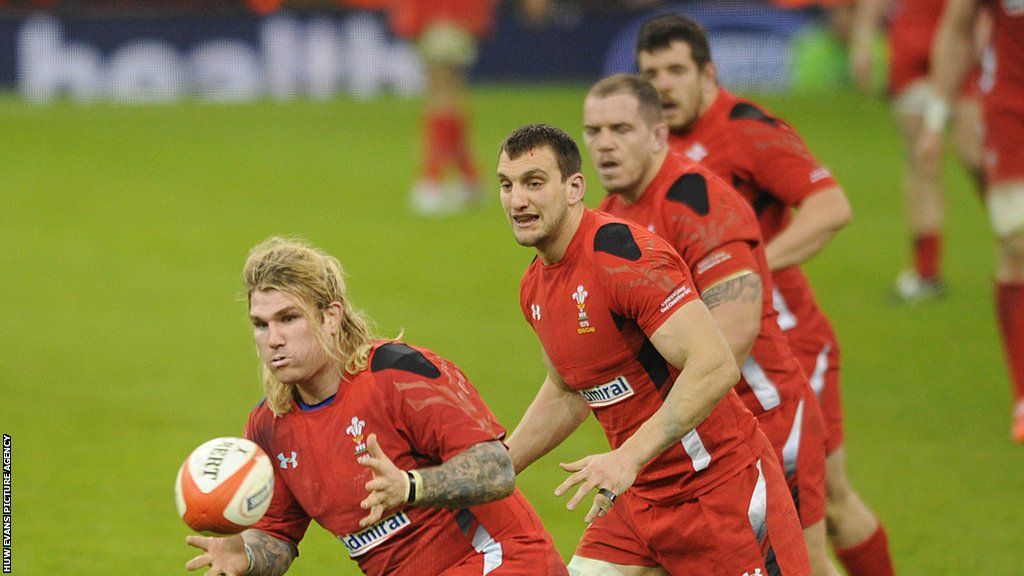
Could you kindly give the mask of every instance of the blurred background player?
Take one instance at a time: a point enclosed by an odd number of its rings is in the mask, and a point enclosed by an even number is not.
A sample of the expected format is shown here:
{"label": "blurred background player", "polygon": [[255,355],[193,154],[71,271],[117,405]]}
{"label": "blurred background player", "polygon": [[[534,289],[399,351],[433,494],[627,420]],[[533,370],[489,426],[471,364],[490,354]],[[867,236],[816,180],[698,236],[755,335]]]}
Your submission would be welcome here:
{"label": "blurred background player", "polygon": [[778,322],[819,399],[828,432],[826,467],[826,524],[828,536],[840,561],[852,576],[887,575],[894,573],[886,536],[881,523],[850,486],[846,474],[839,377],[839,349],[832,326],[818,306],[812,290],[799,265],[816,255],[852,217],[847,197],[826,168],[818,163],[792,128],[749,101],[739,98],[719,86],[705,30],[697,23],[681,16],[665,15],[646,22],[638,38],[637,59],[640,72],[660,93],[663,118],[670,128],[669,143],[672,150],[700,163],[734,186],[754,208],[766,243],[765,252],[774,285],[774,305],[779,314]]}
{"label": "blurred background player", "polygon": [[[890,8],[894,14],[888,37],[889,59],[888,91],[904,148],[904,186],[907,221],[912,244],[913,266],[899,275],[894,288],[894,297],[901,302],[913,302],[937,298],[945,293],[942,277],[942,231],[945,215],[941,162],[914,154],[913,149],[924,127],[924,109],[932,90],[928,80],[931,47],[945,0],[860,0],[857,6],[851,52],[851,73],[858,87],[866,91],[871,89],[874,64],[873,53],[875,34]],[[981,188],[981,159],[980,98],[977,74],[972,74],[962,85],[955,105],[954,144],[960,159]],[[970,46],[978,61],[988,36],[989,18],[979,16],[975,28],[975,39]]]}
{"label": "blurred background player", "polygon": [[584,139],[596,171],[608,194],[598,209],[637,223],[667,240],[690,268],[696,288],[730,347],[742,374],[736,389],[747,408],[757,417],[760,429],[768,436],[788,481],[804,532],[813,575],[840,576],[828,556],[824,522],[825,496],[825,430],[817,401],[777,322],[778,315],[773,306],[771,274],[768,270],[757,220],[749,204],[725,182],[706,169],[668,150],[668,129],[661,117],[660,97],[652,85],[639,76],[620,74],[602,79],[589,90],[584,105]]}
{"label": "blurred background player", "polygon": [[[1014,403],[1011,436],[1014,441],[1024,444],[1024,146],[1024,2],[1006,0],[989,4],[993,20],[991,41],[994,73],[993,85],[983,96],[985,197],[991,223],[997,242],[995,287],[997,316],[1013,389]],[[936,37],[931,60],[933,64],[931,79],[935,95],[928,103],[926,115],[932,118],[918,143],[918,152],[925,162],[940,162],[942,150],[942,131],[958,88],[969,72],[973,23],[981,4],[978,0],[948,0]]]}
{"label": "blurred background player", "polygon": [[372,337],[366,320],[349,299],[339,261],[299,240],[272,238],[251,249],[243,274],[256,347],[264,366],[264,400],[251,412],[245,435],[276,459],[274,493],[268,513],[250,530],[226,538],[187,537],[187,542],[205,552],[186,564],[190,571],[210,565],[207,575],[279,575],[286,572],[312,519],[339,539],[365,574],[374,575],[564,575],[567,570],[529,503],[514,487],[514,469],[502,439],[506,433],[458,367],[428,350]]}
{"label": "blurred background player", "polygon": [[[466,85],[466,75],[478,56],[477,44],[491,29],[496,0],[399,0],[391,5],[391,25],[396,34],[402,37],[415,39],[427,70],[427,87],[424,100],[423,135],[423,164],[420,178],[411,189],[410,204],[414,212],[421,215],[445,215],[481,199],[482,192],[477,169],[469,141],[469,97]],[[548,0],[521,0],[528,19],[537,23],[543,17]],[[448,186],[445,181],[446,170],[453,167],[457,174]]]}
{"label": "blurred background player", "polygon": [[531,125],[516,130],[503,142],[498,164],[501,203],[517,242],[538,252],[519,285],[521,310],[542,344],[547,377],[507,443],[517,473],[564,441],[593,411],[613,450],[560,466],[571,474],[554,492],[558,496],[579,485],[566,507],[573,509],[593,490],[599,490],[585,519],[589,524],[568,567],[573,575],[612,575],[699,574],[709,576],[748,574],[809,574],[808,560],[798,520],[780,467],[755,421],[732,390],[739,376],[732,354],[695,289],[686,265],[669,245],[642,227],[584,207],[585,185],[578,146],[565,132],[547,125]]}

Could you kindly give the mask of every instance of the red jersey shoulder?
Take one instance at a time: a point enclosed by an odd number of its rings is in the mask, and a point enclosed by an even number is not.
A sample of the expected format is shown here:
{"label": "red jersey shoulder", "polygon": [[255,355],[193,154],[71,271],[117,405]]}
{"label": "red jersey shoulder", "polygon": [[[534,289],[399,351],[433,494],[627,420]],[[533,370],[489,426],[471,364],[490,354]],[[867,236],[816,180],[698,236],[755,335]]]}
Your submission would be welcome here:
{"label": "red jersey shoulder", "polygon": [[660,237],[639,225],[602,212],[594,212],[595,217],[588,235],[588,250],[592,255],[598,271],[610,266],[617,267],[632,262],[639,266],[648,261],[676,260],[685,270],[685,265],[668,243]]}
{"label": "red jersey shoulder", "polygon": [[694,293],[689,269],[682,258],[668,242],[641,226],[597,212],[590,235],[594,275],[618,304],[627,317],[636,317],[645,306],[645,302],[679,292],[684,296]]}
{"label": "red jersey shoulder", "polygon": [[691,263],[717,247],[731,242],[742,241],[757,246],[761,241],[757,220],[750,204],[731,186],[708,169],[684,159],[679,158],[678,175],[662,191],[666,223],[670,228],[666,232],[685,261]]}

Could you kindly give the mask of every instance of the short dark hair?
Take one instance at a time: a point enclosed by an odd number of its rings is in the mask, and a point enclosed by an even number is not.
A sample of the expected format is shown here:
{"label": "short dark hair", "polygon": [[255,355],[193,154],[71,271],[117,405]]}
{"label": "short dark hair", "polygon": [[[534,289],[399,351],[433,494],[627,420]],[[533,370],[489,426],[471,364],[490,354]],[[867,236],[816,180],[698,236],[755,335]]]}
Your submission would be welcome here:
{"label": "short dark hair", "polygon": [[706,31],[700,24],[693,20],[676,14],[666,14],[655,18],[645,23],[640,30],[637,43],[637,52],[652,52],[668,48],[673,41],[680,41],[685,43],[690,47],[693,59],[700,69],[711,61],[711,53]]}
{"label": "short dark hair", "polygon": [[662,117],[660,97],[654,86],[640,75],[619,73],[604,78],[597,82],[589,91],[587,96],[602,98],[619,94],[628,94],[633,96],[637,99],[639,112],[649,126],[654,126],[662,121]]}
{"label": "short dark hair", "polygon": [[530,151],[547,146],[554,151],[557,163],[563,182],[570,176],[582,171],[582,161],[580,151],[576,143],[569,134],[559,128],[546,124],[531,124],[519,128],[512,132],[504,141],[501,146],[501,151],[507,154],[509,158],[513,160]]}

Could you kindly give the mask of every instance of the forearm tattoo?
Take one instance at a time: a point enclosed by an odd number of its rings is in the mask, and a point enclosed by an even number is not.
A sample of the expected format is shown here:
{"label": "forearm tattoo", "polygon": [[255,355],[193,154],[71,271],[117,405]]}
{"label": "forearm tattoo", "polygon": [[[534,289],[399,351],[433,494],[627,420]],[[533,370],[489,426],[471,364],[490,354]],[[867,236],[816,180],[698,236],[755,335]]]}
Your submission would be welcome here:
{"label": "forearm tattoo", "polygon": [[754,301],[762,299],[762,283],[759,275],[752,273],[748,273],[713,286],[700,295],[708,309],[712,309],[725,302],[734,301]]}
{"label": "forearm tattoo", "polygon": [[438,466],[418,470],[423,478],[422,494],[417,500],[417,505],[447,508],[463,508],[496,500],[511,494],[514,488],[515,475],[511,460],[505,447],[498,441],[491,441],[472,446],[448,461]]}
{"label": "forearm tattoo", "polygon": [[297,550],[291,543],[283,541],[259,530],[252,529],[243,532],[243,538],[250,547],[253,554],[252,565],[248,574],[252,576],[281,576],[286,572],[292,562],[298,554]]}

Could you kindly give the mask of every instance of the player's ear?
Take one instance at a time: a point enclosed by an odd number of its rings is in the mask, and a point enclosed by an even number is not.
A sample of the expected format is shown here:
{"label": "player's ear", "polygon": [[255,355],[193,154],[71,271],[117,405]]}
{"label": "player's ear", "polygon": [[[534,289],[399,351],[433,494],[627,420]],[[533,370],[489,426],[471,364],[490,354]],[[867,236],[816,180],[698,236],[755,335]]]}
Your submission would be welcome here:
{"label": "player's ear", "polygon": [[668,139],[669,129],[667,124],[663,122],[660,122],[653,127],[654,149],[654,153],[659,153],[668,148]]}
{"label": "player's ear", "polygon": [[717,75],[717,68],[714,62],[710,61],[706,63],[701,71],[702,83],[705,88],[717,88],[718,84]]}
{"label": "player's ear", "polygon": [[582,173],[578,172],[569,177],[568,182],[569,189],[568,194],[568,202],[570,206],[583,201],[585,193],[585,181]]}
{"label": "player's ear", "polygon": [[332,337],[336,336],[341,328],[341,322],[344,315],[344,306],[340,302],[334,301],[324,308],[322,312],[323,317],[322,322],[322,326],[326,334]]}

